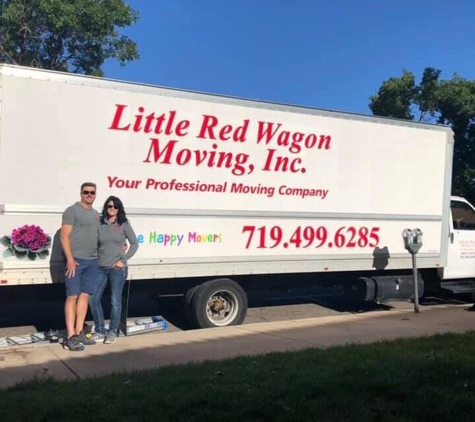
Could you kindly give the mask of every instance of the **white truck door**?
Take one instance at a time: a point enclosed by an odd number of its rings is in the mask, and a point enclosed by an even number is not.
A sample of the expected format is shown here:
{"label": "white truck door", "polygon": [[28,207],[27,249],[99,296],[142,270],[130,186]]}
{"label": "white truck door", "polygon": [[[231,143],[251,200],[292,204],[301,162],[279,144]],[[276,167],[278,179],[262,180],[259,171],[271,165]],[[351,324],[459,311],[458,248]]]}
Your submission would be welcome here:
{"label": "white truck door", "polygon": [[451,222],[447,267],[443,270],[443,279],[454,279],[471,278],[475,277],[475,209],[467,202],[461,198],[459,199],[452,199],[451,204],[451,213],[452,217]]}

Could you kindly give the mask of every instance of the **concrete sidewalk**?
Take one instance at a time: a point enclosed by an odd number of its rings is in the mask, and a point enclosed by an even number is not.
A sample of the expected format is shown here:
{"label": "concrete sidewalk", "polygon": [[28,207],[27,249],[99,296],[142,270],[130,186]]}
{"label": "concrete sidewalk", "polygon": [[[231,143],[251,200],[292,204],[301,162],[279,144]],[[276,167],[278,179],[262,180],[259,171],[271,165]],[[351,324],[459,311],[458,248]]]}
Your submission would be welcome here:
{"label": "concrete sidewalk", "polygon": [[68,352],[58,344],[39,346],[20,346],[0,352],[0,388],[5,388],[24,380],[49,377],[64,380],[71,380],[106,375],[110,373],[146,369],[160,366],[282,351],[298,350],[313,347],[324,347],[354,343],[367,343],[385,340],[431,335],[438,333],[471,331],[475,329],[475,312],[467,312],[468,305],[422,308],[420,315],[407,311],[391,311],[316,318],[279,322],[252,324],[242,326],[169,333],[160,332],[120,338],[112,345],[99,344],[87,347],[85,352]]}

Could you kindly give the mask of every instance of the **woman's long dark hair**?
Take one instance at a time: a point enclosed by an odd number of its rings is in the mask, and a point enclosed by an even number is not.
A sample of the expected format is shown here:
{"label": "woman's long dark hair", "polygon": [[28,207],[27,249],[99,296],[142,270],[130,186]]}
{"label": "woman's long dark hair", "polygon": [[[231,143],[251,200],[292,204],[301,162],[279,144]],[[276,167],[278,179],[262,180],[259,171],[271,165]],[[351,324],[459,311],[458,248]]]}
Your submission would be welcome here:
{"label": "woman's long dark hair", "polygon": [[121,225],[126,222],[128,222],[122,201],[117,197],[115,196],[109,196],[105,202],[103,206],[101,217],[101,224],[105,224],[108,217],[107,208],[109,202],[112,201],[114,205],[118,210],[117,217],[117,221],[116,219],[117,224]]}

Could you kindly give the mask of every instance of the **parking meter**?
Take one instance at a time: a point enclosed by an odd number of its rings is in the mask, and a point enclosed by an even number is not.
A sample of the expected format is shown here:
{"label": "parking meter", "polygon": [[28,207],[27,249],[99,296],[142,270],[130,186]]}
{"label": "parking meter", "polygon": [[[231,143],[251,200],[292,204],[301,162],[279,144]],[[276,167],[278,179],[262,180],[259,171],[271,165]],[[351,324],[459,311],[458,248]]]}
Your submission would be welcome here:
{"label": "parking meter", "polygon": [[419,302],[418,287],[417,270],[416,255],[422,247],[423,243],[423,234],[421,230],[416,228],[412,230],[410,229],[405,229],[402,234],[406,250],[412,255],[413,272],[414,288],[414,312],[419,313]]}
{"label": "parking meter", "polygon": [[423,234],[421,230],[417,228],[413,230],[409,229],[405,229],[402,234],[404,239],[405,247],[408,252],[412,254],[417,254],[423,244]]}

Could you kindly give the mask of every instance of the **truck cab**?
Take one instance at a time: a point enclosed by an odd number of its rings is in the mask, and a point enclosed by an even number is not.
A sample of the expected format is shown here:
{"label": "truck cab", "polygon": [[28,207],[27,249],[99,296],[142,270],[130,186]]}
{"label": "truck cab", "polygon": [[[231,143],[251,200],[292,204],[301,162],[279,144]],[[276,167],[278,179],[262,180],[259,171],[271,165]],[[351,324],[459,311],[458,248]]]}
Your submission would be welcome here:
{"label": "truck cab", "polygon": [[467,293],[475,291],[475,208],[468,201],[461,197],[452,196],[450,205],[451,213],[449,224],[449,236],[447,260],[447,264],[444,268],[439,270],[439,276],[441,280],[441,287],[454,293]]}

